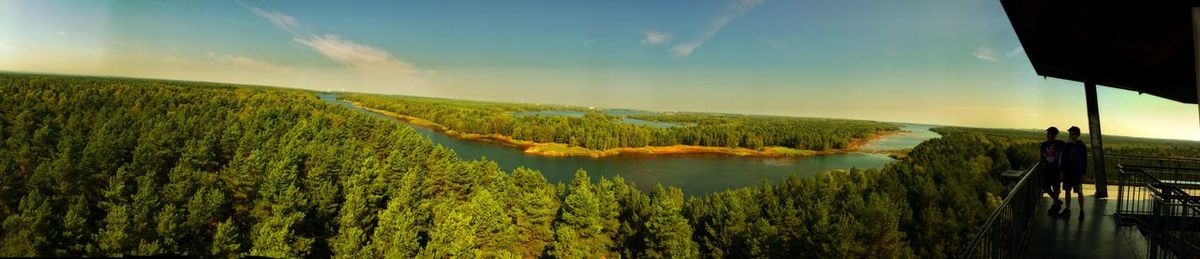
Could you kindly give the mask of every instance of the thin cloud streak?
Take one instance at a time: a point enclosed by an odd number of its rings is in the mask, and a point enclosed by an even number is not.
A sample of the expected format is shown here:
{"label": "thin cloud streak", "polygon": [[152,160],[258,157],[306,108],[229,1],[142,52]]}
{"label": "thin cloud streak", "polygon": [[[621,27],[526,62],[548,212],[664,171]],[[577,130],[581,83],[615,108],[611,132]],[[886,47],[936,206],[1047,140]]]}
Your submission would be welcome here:
{"label": "thin cloud streak", "polygon": [[[373,76],[393,78],[408,78],[422,74],[413,65],[396,58],[389,52],[380,48],[355,42],[341,37],[335,34],[318,35],[307,31],[301,23],[296,18],[277,11],[268,11],[255,7],[246,6],[244,7],[272,24],[276,27],[287,32],[292,35],[292,40],[315,51],[321,55],[352,70]],[[248,65],[258,65],[252,62],[244,62]]]}
{"label": "thin cloud streak", "polygon": [[268,11],[255,7],[245,7],[257,15],[265,19],[276,27],[292,34],[297,37],[302,27],[297,18],[275,11]]}
{"label": "thin cloud streak", "polygon": [[360,44],[340,38],[339,36],[330,34],[323,36],[311,36],[306,39],[295,38],[296,42],[309,47],[326,57],[345,66],[355,70],[371,73],[385,73],[398,72],[402,75],[413,75],[417,72],[414,66],[406,62],[396,59],[387,51],[371,46]]}
{"label": "thin cloud streak", "polygon": [[1006,52],[1006,57],[1013,58],[1024,54],[1024,51],[1022,47],[1020,46],[1019,46],[1015,48],[1007,53]]}
{"label": "thin cloud streak", "polygon": [[702,36],[694,40],[688,42],[684,42],[676,45],[671,49],[672,55],[677,58],[681,58],[689,56],[698,48],[711,39],[724,27],[734,19],[742,15],[765,2],[765,0],[738,0],[727,7],[727,11],[721,15],[711,20],[707,29]]}

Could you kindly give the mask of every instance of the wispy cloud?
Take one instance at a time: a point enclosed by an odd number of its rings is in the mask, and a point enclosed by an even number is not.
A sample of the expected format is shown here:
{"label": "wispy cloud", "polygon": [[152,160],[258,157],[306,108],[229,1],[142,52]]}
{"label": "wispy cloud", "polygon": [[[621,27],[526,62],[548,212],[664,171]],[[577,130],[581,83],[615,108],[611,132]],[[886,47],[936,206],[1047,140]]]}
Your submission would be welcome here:
{"label": "wispy cloud", "polygon": [[315,50],[324,56],[347,67],[364,72],[401,73],[405,75],[411,75],[417,72],[413,65],[395,58],[388,52],[376,47],[360,44],[341,38],[336,35],[327,35],[323,36],[311,36],[304,39],[299,38],[293,39],[298,43],[305,45]]}
{"label": "wispy cloud", "polygon": [[[280,12],[263,10],[256,7],[245,6],[246,8],[269,22],[278,28],[291,34],[294,42],[310,48],[319,54],[350,69],[376,76],[398,77],[407,77],[422,74],[413,65],[396,58],[389,52],[380,48],[355,42],[341,37],[335,34],[320,35],[308,31],[296,18]],[[264,63],[255,62],[251,59],[241,60],[244,65],[251,65],[263,67]]]}
{"label": "wispy cloud", "polygon": [[642,44],[649,45],[655,45],[668,42],[671,39],[669,34],[653,30],[643,30],[643,38],[641,41]]}
{"label": "wispy cloud", "polygon": [[999,62],[999,58],[996,55],[995,51],[988,47],[978,47],[975,51],[971,53],[972,56],[978,59],[987,61],[992,62]]}
{"label": "wispy cloud", "polygon": [[281,30],[287,31],[295,36],[299,36],[299,33],[303,28],[297,19],[291,16],[275,11],[266,11],[259,8],[246,6],[250,11],[263,18]]}
{"label": "wispy cloud", "polygon": [[678,58],[688,57],[693,51],[705,42],[699,41],[693,41],[691,42],[686,42],[678,44],[671,48],[672,55]]}
{"label": "wispy cloud", "polygon": [[728,6],[722,14],[710,20],[707,30],[698,38],[694,40],[677,44],[671,49],[673,56],[680,58],[687,57],[698,48],[708,41],[715,37],[718,32],[730,22],[734,19],[742,15],[765,2],[765,0],[737,0]]}
{"label": "wispy cloud", "polygon": [[1006,57],[1013,58],[1021,55],[1024,54],[1024,51],[1022,47],[1021,46],[1017,46],[1017,47],[1007,53],[1006,52]]}

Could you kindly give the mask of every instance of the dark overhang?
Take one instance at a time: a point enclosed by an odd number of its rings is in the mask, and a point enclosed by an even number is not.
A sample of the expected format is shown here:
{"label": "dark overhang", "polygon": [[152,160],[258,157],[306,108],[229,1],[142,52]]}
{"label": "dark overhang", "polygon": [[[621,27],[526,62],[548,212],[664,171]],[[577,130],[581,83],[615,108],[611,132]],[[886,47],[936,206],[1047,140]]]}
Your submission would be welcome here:
{"label": "dark overhang", "polygon": [[1024,50],[1038,75],[1082,82],[1089,81],[1101,85],[1149,94],[1185,103],[1197,103],[1197,93],[1192,26],[1191,9],[1198,1],[1154,0],[1106,1],[1017,0],[1000,0]]}

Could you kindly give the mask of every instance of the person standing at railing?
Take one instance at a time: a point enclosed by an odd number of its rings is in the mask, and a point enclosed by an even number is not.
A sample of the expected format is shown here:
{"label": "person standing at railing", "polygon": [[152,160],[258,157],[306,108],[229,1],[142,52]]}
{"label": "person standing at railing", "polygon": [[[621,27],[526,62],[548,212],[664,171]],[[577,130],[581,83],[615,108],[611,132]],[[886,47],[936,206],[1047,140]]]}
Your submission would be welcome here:
{"label": "person standing at railing", "polygon": [[1062,172],[1061,150],[1066,146],[1064,142],[1056,139],[1059,132],[1058,128],[1051,126],[1046,131],[1047,140],[1040,145],[1041,157],[1040,163],[1043,165],[1043,184],[1042,188],[1043,192],[1048,194],[1054,199],[1054,203],[1048,212],[1048,215],[1053,216],[1058,215],[1062,202],[1059,197],[1060,187]]}
{"label": "person standing at railing", "polygon": [[1083,221],[1084,215],[1084,205],[1083,194],[1081,188],[1081,181],[1087,167],[1087,148],[1083,141],[1079,139],[1080,135],[1080,128],[1073,126],[1068,129],[1069,135],[1069,140],[1062,151],[1062,164],[1063,176],[1062,191],[1065,192],[1066,204],[1065,209],[1059,214],[1064,218],[1068,218],[1071,214],[1070,208],[1072,201],[1072,192],[1078,193],[1079,215],[1079,219]]}

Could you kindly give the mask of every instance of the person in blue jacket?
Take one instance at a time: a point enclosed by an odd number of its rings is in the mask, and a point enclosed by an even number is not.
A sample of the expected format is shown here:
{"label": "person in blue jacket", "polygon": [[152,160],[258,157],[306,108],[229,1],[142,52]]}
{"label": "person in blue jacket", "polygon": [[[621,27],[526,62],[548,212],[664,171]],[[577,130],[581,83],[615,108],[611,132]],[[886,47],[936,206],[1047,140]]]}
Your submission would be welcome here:
{"label": "person in blue jacket", "polygon": [[1073,126],[1068,129],[1069,135],[1069,142],[1065,143],[1065,147],[1062,151],[1063,156],[1062,163],[1063,176],[1061,190],[1065,192],[1066,202],[1065,208],[1061,213],[1062,217],[1067,218],[1071,215],[1070,209],[1072,201],[1072,192],[1078,194],[1079,219],[1082,220],[1084,217],[1083,205],[1084,206],[1083,194],[1081,188],[1082,177],[1086,173],[1087,163],[1087,148],[1083,141],[1079,140],[1080,134],[1080,128]]}
{"label": "person in blue jacket", "polygon": [[1056,139],[1059,131],[1056,127],[1049,127],[1046,131],[1046,136],[1047,140],[1041,143],[1040,150],[1040,162],[1043,167],[1042,175],[1043,179],[1042,192],[1050,195],[1054,202],[1048,212],[1049,217],[1058,215],[1063,202],[1059,199],[1060,185],[1062,174],[1062,157],[1061,150],[1064,149],[1065,143]]}

